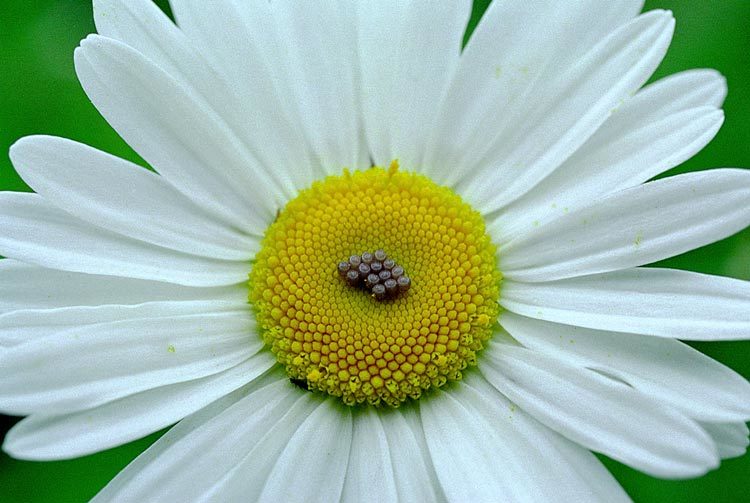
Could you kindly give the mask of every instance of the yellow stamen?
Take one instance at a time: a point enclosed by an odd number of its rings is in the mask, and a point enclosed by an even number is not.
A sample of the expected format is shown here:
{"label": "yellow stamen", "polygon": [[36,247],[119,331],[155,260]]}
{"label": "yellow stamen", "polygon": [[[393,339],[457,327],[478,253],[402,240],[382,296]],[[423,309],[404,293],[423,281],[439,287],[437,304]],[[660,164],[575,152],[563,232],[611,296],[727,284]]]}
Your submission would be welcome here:
{"label": "yellow stamen", "polygon": [[[461,371],[476,360],[476,353],[490,337],[499,309],[497,302],[501,277],[496,265],[495,248],[486,234],[482,217],[451,191],[418,174],[400,172],[395,161],[388,170],[377,168],[325,178],[302,192],[288,204],[266,233],[250,277],[250,297],[266,341],[291,378],[306,381],[308,388],[337,396],[350,406],[358,403],[387,404],[396,407],[409,398],[418,398],[424,391],[461,378]],[[378,300],[363,288],[354,288],[342,280],[336,265],[350,255],[382,249],[407,271],[413,282],[407,294]]]}

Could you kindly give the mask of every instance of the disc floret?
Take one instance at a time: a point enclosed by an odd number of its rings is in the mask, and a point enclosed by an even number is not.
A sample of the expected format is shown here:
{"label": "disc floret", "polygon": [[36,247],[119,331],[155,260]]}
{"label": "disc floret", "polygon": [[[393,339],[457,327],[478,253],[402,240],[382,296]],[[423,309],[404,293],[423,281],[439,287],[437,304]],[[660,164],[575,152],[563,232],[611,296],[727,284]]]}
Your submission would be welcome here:
{"label": "disc floret", "polygon": [[482,217],[449,189],[438,186],[424,176],[399,171],[395,162],[390,169],[377,168],[325,178],[302,192],[287,205],[267,231],[250,276],[250,296],[264,339],[292,379],[306,383],[307,388],[340,397],[347,404],[369,403],[396,406],[448,381],[461,379],[463,370],[476,362],[476,355],[490,336],[499,311],[498,300],[501,277],[496,265],[495,248],[486,234]]}

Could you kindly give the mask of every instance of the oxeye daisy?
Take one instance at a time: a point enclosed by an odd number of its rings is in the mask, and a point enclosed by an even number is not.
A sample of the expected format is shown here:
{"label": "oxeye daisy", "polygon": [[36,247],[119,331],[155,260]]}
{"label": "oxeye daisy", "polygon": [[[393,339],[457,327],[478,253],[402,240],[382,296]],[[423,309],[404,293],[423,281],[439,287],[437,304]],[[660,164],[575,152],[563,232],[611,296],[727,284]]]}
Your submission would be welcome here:
{"label": "oxeye daisy", "polygon": [[727,237],[750,225],[750,171],[719,169],[650,180],[694,155],[714,137],[723,120],[724,79],[713,70],[686,71],[643,87],[665,55],[675,24],[669,11],[645,12],[640,1],[493,1],[465,47],[463,41],[472,1],[375,1],[265,2],[172,0],[176,25],[148,0],[94,0],[97,34],[85,39],[75,53],[76,70],[85,91],[102,115],[153,171],[71,140],[42,136],[22,138],[10,150],[11,161],[34,193],[0,193],[0,313],[0,411],[27,416],[8,433],[3,448],[18,459],[64,460],[111,448],[177,423],[98,494],[96,501],[628,501],[628,496],[592,452],[601,453],[648,474],[665,478],[698,477],[747,448],[750,385],[743,377],[679,340],[745,340],[750,332],[750,283],[729,278],[643,266]]}

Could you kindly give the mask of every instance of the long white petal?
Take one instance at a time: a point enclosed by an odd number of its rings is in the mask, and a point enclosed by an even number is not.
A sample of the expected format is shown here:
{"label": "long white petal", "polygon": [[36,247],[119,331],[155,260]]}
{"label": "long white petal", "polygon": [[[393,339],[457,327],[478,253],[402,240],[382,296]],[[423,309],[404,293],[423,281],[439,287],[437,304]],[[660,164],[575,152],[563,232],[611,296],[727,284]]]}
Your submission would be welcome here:
{"label": "long white petal", "polygon": [[[109,501],[121,493],[137,499],[141,497],[165,500],[220,501],[281,501],[274,498],[278,492],[286,493],[282,501],[338,501],[342,489],[351,441],[351,418],[349,409],[332,399],[324,400],[310,393],[300,392],[284,378],[269,378],[271,383],[253,391],[212,418],[193,422],[189,417],[184,428],[181,423],[147,451],[108,488],[99,495],[99,501]],[[310,480],[318,480],[314,488],[309,485]],[[299,471],[298,462],[308,468]],[[273,494],[262,494],[266,490]]]}
{"label": "long white petal", "polygon": [[427,501],[442,503],[447,501],[434,469],[426,442],[422,424],[416,407],[403,407],[392,413],[383,413],[380,418],[383,424],[390,448],[391,458],[396,480],[396,486],[399,496],[398,501],[408,503],[417,503]]}
{"label": "long white petal", "polygon": [[255,333],[254,320],[250,311],[225,302],[165,302],[140,305],[123,310],[121,318],[116,321],[80,326],[14,346],[3,354],[0,364],[4,371],[0,376],[0,410],[24,414],[36,412],[51,413],[66,413],[93,407],[131,394],[165,385],[182,382],[215,374],[236,365],[254,354],[264,343]]}
{"label": "long white petal", "polygon": [[628,497],[609,473],[590,453],[566,440],[533,419],[502,396],[478,375],[471,375],[449,392],[439,392],[428,400],[420,401],[420,411],[430,452],[439,478],[449,501],[511,501],[526,502],[549,501],[577,502],[590,501],[629,501]]}
{"label": "long white petal", "polygon": [[[490,87],[495,103],[490,105],[484,100],[475,100],[473,107],[482,107],[479,111],[465,112],[474,121],[466,124],[454,134],[441,136],[443,147],[431,156],[436,160],[425,163],[431,166],[440,162],[444,175],[435,177],[442,183],[454,186],[475,207],[485,214],[496,210],[518,198],[555,169],[598,129],[616,105],[645,82],[661,60],[671,37],[674,22],[668,13],[654,11],[636,19],[613,32],[590,50],[559,69],[545,58],[555,57],[554,51],[537,55],[524,53],[521,61],[485,63],[476,70],[484,74],[483,82],[500,65],[501,77],[486,84]],[[569,2],[559,4],[561,19],[550,27],[543,25],[549,36],[559,30],[566,31],[553,43],[563,51],[575,32],[575,39],[582,32],[570,26],[588,22],[593,26],[602,27],[594,18],[601,7],[592,7],[591,2],[578,2],[568,11]],[[537,40],[525,40],[537,31],[518,21],[516,30],[530,30],[520,36],[522,41],[513,40],[507,47],[519,46],[525,52],[528,44],[539,44]],[[522,85],[502,85],[506,79],[521,79]],[[516,106],[497,109],[497,104],[513,102]],[[528,11],[527,4],[515,4],[517,9]],[[512,96],[500,96],[498,89],[507,90]],[[553,73],[547,73],[552,65],[557,69]],[[512,16],[508,19],[516,24],[517,18]],[[543,23],[541,17],[532,24]],[[583,32],[591,33],[588,25]],[[562,55],[559,60],[570,61]]]}
{"label": "long white petal", "polygon": [[650,268],[637,268],[622,271],[543,283],[528,284],[511,281],[503,282],[500,304],[510,311],[533,318],[589,328],[691,340],[734,340],[750,338],[750,282],[677,270]]}
{"label": "long white petal", "polygon": [[[251,450],[253,446],[289,412],[303,413],[309,411],[312,403],[309,394],[304,394],[290,384],[283,371],[279,370],[257,379],[247,386],[229,394],[181,421],[118,474],[93,500],[98,503],[121,500],[126,497],[136,501],[146,501],[156,499],[164,501],[206,501],[200,498],[207,490]],[[308,408],[299,408],[306,403]]]}
{"label": "long white petal", "polygon": [[[133,279],[123,277],[76,273],[44,268],[10,259],[0,260],[0,313],[5,314],[19,310],[44,310],[79,306],[130,305],[157,301],[206,300],[223,300],[242,303],[247,301],[247,287],[241,284],[220,287],[200,288],[184,286],[171,283]],[[29,322],[31,326],[35,326],[39,320],[32,320],[23,314],[19,320]]]}
{"label": "long white petal", "polygon": [[[207,478],[201,474],[200,491],[196,490],[197,499],[204,501],[214,501],[218,500],[231,501],[246,499],[250,501],[261,501],[261,494],[270,475],[288,443],[299,429],[321,404],[320,398],[296,389],[293,394],[294,402],[285,409],[276,407],[272,415],[266,406],[253,415],[251,426],[262,430],[255,431],[250,439],[246,439],[246,434],[238,438],[243,442],[238,445],[242,450],[238,456],[234,454],[228,459],[234,463],[227,469],[225,460],[222,473],[218,474],[216,469],[212,469]],[[252,400],[260,404],[264,403],[251,396],[246,401]],[[293,393],[287,390],[277,390],[277,393]],[[264,423],[257,421],[262,417],[266,419]],[[269,405],[276,405],[275,401],[271,401]],[[292,384],[286,383],[287,389]],[[304,493],[297,497],[304,498]]]}
{"label": "long white petal", "polygon": [[[292,87],[314,84],[306,81],[290,83],[291,78],[299,78],[299,73],[288,74],[286,62],[290,58],[286,51],[286,41],[278,34],[271,2],[249,2],[237,0],[214,0],[208,10],[202,0],[172,0],[171,5],[181,31],[192,46],[214,65],[216,77],[226,86],[230,98],[212,97],[208,101],[229,122],[242,140],[257,156],[269,175],[289,198],[297,191],[310,185],[312,181],[334,170],[332,166],[320,166],[322,159],[315,155],[321,152],[305,136],[305,125],[298,106],[315,106],[315,103],[304,104],[298,103]],[[359,142],[349,143],[342,140],[337,148],[346,153],[357,152]],[[319,27],[318,34],[331,35],[324,27]],[[315,58],[326,58],[325,52],[319,52]],[[313,121],[320,126],[321,117],[313,117]],[[337,89],[345,92],[343,81]],[[311,93],[327,91],[322,88]],[[345,68],[352,68],[349,60]],[[346,157],[347,166],[352,159]],[[341,125],[325,128],[346,127]],[[356,129],[349,134],[358,134]],[[300,9],[309,14],[310,10]],[[232,109],[227,111],[227,103]]]}
{"label": "long white petal", "polygon": [[270,4],[278,39],[281,43],[276,65],[285,74],[281,80],[290,87],[288,94],[295,110],[295,119],[303,130],[306,139],[324,173],[339,173],[342,167],[357,168],[369,167],[368,151],[362,132],[359,67],[357,59],[357,31],[359,27],[356,17],[356,7],[344,0],[328,0],[316,3],[313,9],[301,9],[297,0],[276,0]]}
{"label": "long white petal", "polygon": [[469,174],[469,165],[462,169],[464,160],[472,157],[467,148],[477,135],[476,145],[486,150],[499,132],[511,125],[510,118],[532,107],[525,99],[543,91],[542,83],[547,84],[552,77],[561,74],[588,50],[620,26],[635,17],[642,5],[642,1],[617,1],[613,2],[573,1],[552,2],[535,0],[521,4],[510,0],[496,0],[489,5],[462,54],[457,71],[443,102],[425,161],[432,170],[432,176],[444,184]]}
{"label": "long white petal", "polygon": [[750,224],[750,170],[734,169],[720,169],[686,174],[659,180],[618,192],[556,219],[548,225],[535,229],[520,236],[500,249],[500,265],[506,278],[528,282],[548,281],[630,268],[661,260],[711,243],[738,232]]}
{"label": "long white petal", "polygon": [[510,345],[494,344],[485,353],[481,371],[496,388],[541,422],[572,440],[588,448],[605,454],[637,469],[658,477],[675,478],[700,476],[718,465],[719,460],[713,441],[698,424],[681,413],[622,383],[614,381],[588,369],[572,366],[538,352]]}
{"label": "long white petal", "polygon": [[716,444],[719,453],[722,459],[738,457],[744,455],[750,442],[748,438],[749,431],[747,425],[742,421],[737,423],[700,423]]}
{"label": "long white petal", "polygon": [[80,220],[52,205],[36,194],[8,192],[0,192],[0,255],[45,267],[68,271],[162,281],[194,286],[217,286],[235,284],[245,281],[250,268],[249,262],[221,260],[201,257],[159,247],[123,236]]}
{"label": "long white petal", "polygon": [[429,453],[419,436],[423,436],[421,423],[410,415],[412,408],[408,407],[397,410],[376,410],[368,406],[360,411],[353,410],[354,432],[346,479],[342,495],[341,501],[356,501],[367,495],[368,499],[374,502],[384,502],[397,501],[405,503],[440,502],[446,501],[430,463]]}
{"label": "long white petal", "polygon": [[458,65],[462,41],[471,9],[471,2],[467,0],[443,2],[398,1],[367,0],[358,4],[360,61],[362,73],[362,103],[368,142],[374,162],[379,165],[386,165],[397,158],[406,169],[421,169],[429,173],[429,167],[421,166],[424,149],[443,95]]}
{"label": "long white petal", "polygon": [[[256,36],[267,19],[268,4],[263,2],[213,1],[210,9],[205,9],[205,2],[172,1],[172,8],[181,23],[179,30],[151,0],[94,0],[94,13],[98,33],[131,46],[165,70],[194,96],[220,115],[234,134],[253,152],[259,163],[256,167],[272,180],[276,188],[286,197],[293,197],[296,191],[311,184],[309,158],[300,129],[286,109],[288,98],[275,92],[281,83],[274,80],[263,65],[276,59],[263,47],[256,53]],[[255,29],[250,29],[242,14],[254,10]],[[197,9],[195,18],[186,19],[184,6]],[[211,26],[207,34],[195,30],[195,22]],[[296,169],[280,169],[281,166],[294,166]],[[220,23],[219,28],[213,29],[212,23]]]}
{"label": "long white petal", "polygon": [[202,207],[248,233],[260,236],[286,200],[275,188],[258,166],[255,157],[228,126],[220,115],[181,83],[134,49],[117,41],[93,34],[83,41],[75,53],[76,71],[83,87],[99,111],[125,140],[172,185]]}
{"label": "long white petal", "polygon": [[386,432],[386,427],[380,419],[381,412],[372,407],[366,407],[359,411],[354,411],[353,418],[353,429],[351,449],[349,456],[345,482],[341,496],[341,501],[356,501],[366,495],[370,501],[379,502],[395,501],[399,500],[394,467],[391,460],[391,449],[398,450],[406,447],[401,445],[390,446]]}
{"label": "long white petal", "polygon": [[674,339],[651,337],[642,335],[608,332],[546,322],[524,317],[510,312],[504,312],[499,322],[515,339],[526,347],[582,368],[591,368],[622,380],[643,393],[681,411],[688,416],[700,420],[723,422],[742,421],[750,419],[750,383],[729,368],[684,344]]}
{"label": "long white petal", "polygon": [[524,196],[512,203],[489,222],[488,230],[500,245],[559,216],[575,210],[602,196],[638,185],[683,162],[702,149],[714,136],[723,122],[723,113],[717,109],[726,93],[726,83],[722,76],[712,70],[691,70],[665,78],[647,87],[623,103],[591,138],[563,164]]}
{"label": "long white petal", "polygon": [[[187,38],[152,0],[93,0],[94,19],[98,33],[105,37],[119,41],[131,47],[151,60],[181,82],[186,87],[192,87],[208,101],[216,102],[227,101],[226,84],[216,77],[210,61],[202,58],[201,54],[192,47]],[[216,99],[223,93],[223,100]]]}
{"label": "long white petal", "polygon": [[638,93],[637,98],[640,104],[649,103],[653,105],[650,114],[643,116],[647,119],[668,115],[678,111],[705,106],[720,108],[723,104],[728,92],[726,79],[718,72],[712,69],[692,69],[667,76],[645,87]]}
{"label": "long white petal", "polygon": [[166,427],[176,422],[230,393],[251,381],[274,365],[275,360],[269,352],[262,351],[232,368],[214,375],[181,383],[163,386],[134,394],[94,408],[63,415],[35,414],[15,425],[8,433],[3,444],[3,449],[15,458],[31,460],[50,460],[69,459],[105,450],[137,439]]}
{"label": "long white petal", "polygon": [[[48,202],[85,221],[123,235],[159,246],[206,257],[235,260],[249,260],[259,248],[259,238],[246,235],[206,214],[156,174],[126,161],[73,141],[47,136],[35,136],[21,139],[11,147],[10,156],[16,169],[25,182]],[[122,189],[113,195],[113,187]]]}
{"label": "long white petal", "polygon": [[27,309],[14,311],[0,315],[0,344],[7,347],[20,345],[45,337],[89,325],[101,325],[105,323],[113,323],[121,320],[145,315],[160,314],[160,309],[169,309],[182,305],[196,306],[196,302],[208,302],[208,306],[216,306],[224,311],[230,309],[240,312],[248,309],[247,301],[243,299],[239,300],[227,300],[219,298],[194,301],[190,304],[180,304],[179,300],[158,301],[136,304],[65,307],[53,309]]}
{"label": "long white petal", "polygon": [[287,444],[277,460],[263,488],[259,501],[270,502],[284,501],[292,503],[318,502],[323,503],[340,500],[348,463],[352,437],[352,427],[351,408],[329,397],[312,412],[288,440]]}

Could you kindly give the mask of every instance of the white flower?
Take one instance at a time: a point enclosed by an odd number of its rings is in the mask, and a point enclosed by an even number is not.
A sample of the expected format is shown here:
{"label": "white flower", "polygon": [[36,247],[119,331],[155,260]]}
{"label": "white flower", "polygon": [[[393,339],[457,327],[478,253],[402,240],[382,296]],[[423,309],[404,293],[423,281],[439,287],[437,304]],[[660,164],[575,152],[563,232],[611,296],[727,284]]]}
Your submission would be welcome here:
{"label": "white flower", "polygon": [[[90,99],[118,132],[159,174],[74,142],[45,136],[21,139],[10,151],[16,170],[38,194],[0,193],[0,324],[0,410],[29,416],[8,433],[4,449],[16,457],[39,460],[62,459],[104,450],[179,422],[98,495],[99,501],[617,501],[629,498],[590,451],[600,452],[647,473],[668,478],[699,476],[747,448],[750,386],[742,377],[677,340],[744,340],[750,333],[750,284],[738,280],[641,266],[729,236],[750,224],[750,171],[722,169],[647,181],[692,156],[710,141],[723,121],[724,79],[712,70],[687,71],[640,89],[664,56],[674,28],[670,12],[639,14],[641,1],[494,1],[464,50],[460,49],[472,2],[369,1],[269,2],[173,0],[178,29],[149,0],[94,0],[97,30],[76,52],[76,70]],[[336,261],[383,244],[412,276],[413,288],[381,303],[336,276]]]}

